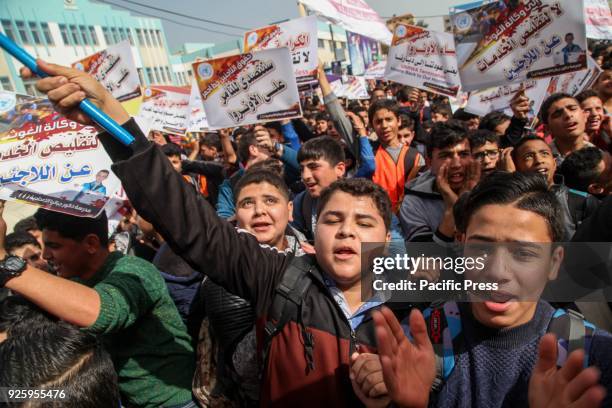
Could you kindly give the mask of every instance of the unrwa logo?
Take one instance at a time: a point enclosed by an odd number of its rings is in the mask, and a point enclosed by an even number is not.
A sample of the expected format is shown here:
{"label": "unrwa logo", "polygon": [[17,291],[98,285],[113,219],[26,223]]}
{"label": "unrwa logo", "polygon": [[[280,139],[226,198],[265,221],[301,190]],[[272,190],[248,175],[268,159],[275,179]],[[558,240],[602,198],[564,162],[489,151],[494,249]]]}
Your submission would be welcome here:
{"label": "unrwa logo", "polygon": [[10,111],[14,109],[16,105],[16,98],[15,94],[7,92],[0,92],[0,113],[5,113]]}
{"label": "unrwa logo", "polygon": [[405,26],[401,25],[398,25],[396,29],[396,36],[401,38],[405,36],[407,31]]}
{"label": "unrwa logo", "polygon": [[257,32],[251,32],[247,37],[247,43],[248,47],[253,47],[256,43],[258,39],[258,35]]}
{"label": "unrwa logo", "polygon": [[212,67],[209,63],[203,63],[198,66],[198,73],[201,78],[205,80],[209,79],[213,76],[214,72],[213,68]]}
{"label": "unrwa logo", "polygon": [[472,17],[467,13],[462,13],[457,15],[454,19],[455,26],[460,30],[466,30],[470,28],[473,22]]}

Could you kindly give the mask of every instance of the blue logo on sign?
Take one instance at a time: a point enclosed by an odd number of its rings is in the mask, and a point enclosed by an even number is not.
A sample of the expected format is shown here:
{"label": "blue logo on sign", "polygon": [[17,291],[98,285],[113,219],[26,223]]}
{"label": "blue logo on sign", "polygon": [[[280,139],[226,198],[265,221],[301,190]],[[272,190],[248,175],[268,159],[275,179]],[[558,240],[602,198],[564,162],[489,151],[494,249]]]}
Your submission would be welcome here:
{"label": "blue logo on sign", "polygon": [[472,18],[469,14],[465,13],[460,13],[462,14],[457,15],[454,19],[455,26],[460,30],[466,30],[470,28],[473,22]]}
{"label": "blue logo on sign", "polygon": [[213,76],[214,72],[214,71],[211,65],[207,63],[204,63],[198,66],[198,73],[202,79],[206,80],[209,79]]}

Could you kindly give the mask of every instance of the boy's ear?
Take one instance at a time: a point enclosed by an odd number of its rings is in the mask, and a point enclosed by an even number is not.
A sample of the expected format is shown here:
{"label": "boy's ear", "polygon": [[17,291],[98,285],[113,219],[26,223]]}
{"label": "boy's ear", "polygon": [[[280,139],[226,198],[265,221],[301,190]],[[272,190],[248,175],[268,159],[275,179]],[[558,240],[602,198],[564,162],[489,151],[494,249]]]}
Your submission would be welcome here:
{"label": "boy's ear", "polygon": [[288,209],[289,213],[288,216],[288,220],[289,222],[293,222],[293,203],[290,199],[288,202]]}
{"label": "boy's ear", "polygon": [[391,233],[389,230],[386,235],[386,237],[385,242],[389,243],[391,240]]}
{"label": "boy's ear", "polygon": [[336,163],[335,170],[338,177],[338,178],[342,178],[345,174],[346,170],[346,166],[345,162],[342,161],[337,164]]}
{"label": "boy's ear", "polygon": [[551,265],[549,274],[548,279],[551,281],[557,279],[559,270],[564,258],[564,250],[563,246],[559,245],[553,251],[551,257]]}

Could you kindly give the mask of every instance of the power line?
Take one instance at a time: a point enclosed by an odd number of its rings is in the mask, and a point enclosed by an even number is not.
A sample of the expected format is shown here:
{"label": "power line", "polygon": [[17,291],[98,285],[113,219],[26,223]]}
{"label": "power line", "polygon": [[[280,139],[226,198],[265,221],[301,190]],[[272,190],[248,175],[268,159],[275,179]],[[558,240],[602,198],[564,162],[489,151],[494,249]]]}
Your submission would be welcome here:
{"label": "power line", "polygon": [[176,12],[162,8],[152,6],[147,4],[143,4],[135,1],[129,0],[121,0],[128,3],[143,7],[152,9],[166,13],[194,20],[203,22],[222,26],[246,31],[250,30],[250,28],[233,25],[231,24],[215,22],[215,21],[189,15]]}
{"label": "power line", "polygon": [[137,10],[121,5],[110,2],[106,0],[96,0],[103,3],[104,3],[130,11],[139,14],[146,16],[160,19],[177,24],[183,26],[197,29],[205,31],[224,35],[235,38],[240,36],[239,35],[225,32],[206,28],[199,26],[188,24],[181,22],[165,17],[155,15],[144,12]]}

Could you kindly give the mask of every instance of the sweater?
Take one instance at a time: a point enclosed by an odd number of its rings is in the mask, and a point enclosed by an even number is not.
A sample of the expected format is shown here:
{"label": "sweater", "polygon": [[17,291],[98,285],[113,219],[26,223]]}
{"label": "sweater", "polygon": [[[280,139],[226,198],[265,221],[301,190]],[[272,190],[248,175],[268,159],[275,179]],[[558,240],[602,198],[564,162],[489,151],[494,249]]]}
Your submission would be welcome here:
{"label": "sweater", "polygon": [[[469,407],[473,408],[520,407],[528,407],[528,390],[529,380],[537,358],[539,341],[546,331],[555,310],[548,303],[540,302],[531,321],[518,327],[500,330],[487,327],[481,324],[473,317],[469,304],[460,305],[462,329],[462,339],[460,351],[456,351],[456,360],[454,369],[444,384],[439,394],[431,397],[429,407]],[[602,406],[609,407],[612,402],[612,335],[597,328],[593,334],[589,355],[589,364],[597,366],[601,371],[600,383],[607,389],[607,396]]]}
{"label": "sweater", "polygon": [[123,406],[157,407],[179,405],[192,400],[191,391],[192,376],[195,370],[195,358],[190,338],[166,287],[164,280],[153,265],[139,258],[124,255],[119,252],[112,252],[103,265],[93,278],[82,283],[92,288],[99,294],[101,303],[99,316],[93,325],[85,329],[100,337],[111,357],[119,378],[119,387]]}

